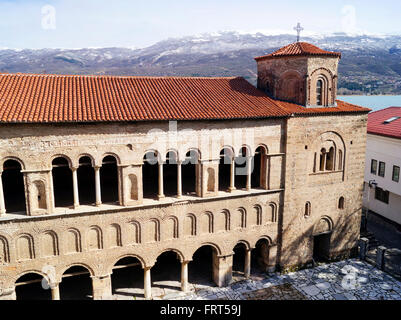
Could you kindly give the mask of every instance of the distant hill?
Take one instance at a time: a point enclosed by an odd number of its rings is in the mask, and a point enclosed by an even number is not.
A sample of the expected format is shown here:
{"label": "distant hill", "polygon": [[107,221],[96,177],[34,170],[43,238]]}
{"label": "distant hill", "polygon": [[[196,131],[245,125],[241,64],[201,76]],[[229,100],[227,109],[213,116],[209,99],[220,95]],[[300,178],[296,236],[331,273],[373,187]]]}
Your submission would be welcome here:
{"label": "distant hill", "polygon": [[[57,74],[91,74],[169,76],[242,76],[254,84],[256,83],[256,64],[253,58],[273,51],[295,40],[293,35],[240,34],[234,31],[172,39],[168,39],[142,49],[116,48],[105,48],[16,50],[6,49],[0,50],[0,72],[46,73]],[[341,33],[318,37],[303,37],[302,41],[310,42],[324,49],[343,52],[339,70],[339,93],[401,94],[401,36],[351,36]]]}

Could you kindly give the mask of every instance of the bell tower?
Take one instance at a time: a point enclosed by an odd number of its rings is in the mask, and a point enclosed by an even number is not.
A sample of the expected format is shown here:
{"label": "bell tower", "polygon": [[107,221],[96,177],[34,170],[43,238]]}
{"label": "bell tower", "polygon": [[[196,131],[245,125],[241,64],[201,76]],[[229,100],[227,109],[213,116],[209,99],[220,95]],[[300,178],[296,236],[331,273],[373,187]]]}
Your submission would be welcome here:
{"label": "bell tower", "polygon": [[338,76],[338,64],[342,53],[326,51],[306,42],[295,42],[267,55],[256,57],[258,77],[257,82],[257,87],[275,99],[291,102],[307,107],[328,107],[336,105],[337,86]]}

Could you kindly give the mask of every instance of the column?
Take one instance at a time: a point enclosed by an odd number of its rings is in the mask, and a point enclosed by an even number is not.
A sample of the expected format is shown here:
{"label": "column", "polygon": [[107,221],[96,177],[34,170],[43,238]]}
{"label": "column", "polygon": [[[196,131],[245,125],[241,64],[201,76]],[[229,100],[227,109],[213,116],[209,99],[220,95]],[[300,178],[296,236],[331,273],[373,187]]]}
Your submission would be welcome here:
{"label": "column", "polygon": [[145,267],[144,270],[144,293],[145,299],[151,299],[151,271],[150,273],[151,267]]}
{"label": "column", "polygon": [[96,166],[94,167],[95,173],[95,179],[96,197],[96,206],[100,206],[102,204],[101,197],[101,192],[100,175],[100,168],[102,167]]}
{"label": "column", "polygon": [[230,284],[232,280],[232,273],[233,255],[223,256],[218,256],[217,254],[213,253],[213,279],[215,283],[218,287],[222,287],[226,286]]}
{"label": "column", "polygon": [[178,162],[177,165],[177,197],[180,198],[182,197],[182,176],[181,171],[182,173],[182,166],[181,162]]}
{"label": "column", "polygon": [[233,157],[231,161],[230,170],[231,168],[230,175],[230,184],[229,191],[231,192],[235,190],[235,158]]}
{"label": "column", "polygon": [[73,191],[74,205],[74,209],[78,208],[79,206],[79,198],[78,183],[77,172],[77,168],[73,167],[70,169],[72,170],[73,184]]}
{"label": "column", "polygon": [[164,194],[163,177],[163,163],[159,163],[158,166],[158,199],[164,198],[165,197]]}
{"label": "column", "polygon": [[246,185],[246,189],[248,192],[251,188],[251,184],[252,162],[252,157],[247,157],[246,160],[247,176]]}
{"label": "column", "polygon": [[2,172],[0,172],[0,216],[2,216],[6,213],[4,197],[3,189],[2,178]]}
{"label": "column", "polygon": [[57,283],[58,284],[53,284],[51,287],[51,292],[52,300],[60,300],[59,284]]}
{"label": "column", "polygon": [[103,275],[101,276],[92,276],[93,300],[107,300],[111,299],[112,295],[111,280],[111,276],[109,275]]}
{"label": "column", "polygon": [[189,261],[183,261],[181,264],[181,289],[183,292],[187,292],[188,290],[188,265]]}
{"label": "column", "polygon": [[245,253],[245,257],[244,274],[246,278],[250,277],[251,269],[251,250],[246,249]]}

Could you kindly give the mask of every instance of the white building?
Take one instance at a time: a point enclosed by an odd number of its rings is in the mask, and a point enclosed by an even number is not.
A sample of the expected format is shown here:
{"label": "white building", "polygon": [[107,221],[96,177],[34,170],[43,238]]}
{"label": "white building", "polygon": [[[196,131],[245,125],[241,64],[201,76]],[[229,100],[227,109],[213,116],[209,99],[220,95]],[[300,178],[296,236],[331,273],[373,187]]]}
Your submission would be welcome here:
{"label": "white building", "polygon": [[364,195],[363,203],[364,207],[400,225],[401,225],[401,183],[400,178],[401,156],[401,107],[390,107],[383,110],[373,112],[368,115],[368,127],[365,174]]}

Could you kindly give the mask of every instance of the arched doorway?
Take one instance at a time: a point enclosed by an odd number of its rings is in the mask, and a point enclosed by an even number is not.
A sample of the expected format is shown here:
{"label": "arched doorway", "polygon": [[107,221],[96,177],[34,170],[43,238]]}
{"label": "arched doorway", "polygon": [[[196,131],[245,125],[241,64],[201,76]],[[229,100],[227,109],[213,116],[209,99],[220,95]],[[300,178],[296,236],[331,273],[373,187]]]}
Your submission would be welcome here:
{"label": "arched doorway", "polygon": [[248,163],[248,157],[250,156],[249,151],[247,147],[242,147],[239,152],[239,156],[235,158],[235,185],[236,189],[245,189],[246,187],[248,171],[247,167]]}
{"label": "arched doorway", "polygon": [[256,149],[255,154],[252,158],[252,166],[251,183],[251,187],[254,188],[263,188],[265,187],[265,183],[264,178],[266,175],[266,169],[267,171],[266,164],[266,150],[264,147],[260,146]]}
{"label": "arched doorway", "polygon": [[131,299],[134,297],[144,297],[144,272],[141,263],[137,258],[130,256],[121,259],[114,265],[113,270],[111,277],[112,287],[112,294],[118,298],[116,299]]}
{"label": "arched doorway", "polygon": [[167,196],[176,196],[177,194],[177,167],[178,163],[177,158],[177,154],[173,151],[169,151],[166,155],[166,161],[163,165],[163,176],[164,190],[164,194]]}
{"label": "arched doorway", "polygon": [[331,219],[327,217],[322,217],[319,221],[314,227],[313,232],[313,260],[316,262],[325,262],[329,261],[330,257],[330,247],[332,231],[332,227],[333,225]]}
{"label": "arched doorway", "polygon": [[101,190],[101,198],[103,203],[115,203],[119,201],[118,178],[118,172],[117,161],[114,156],[109,155],[103,158],[102,162],[102,166],[100,170]]}
{"label": "arched doorway", "polygon": [[196,250],[196,251],[193,255],[192,260],[188,266],[188,278],[190,283],[195,285],[199,285],[216,286],[214,279],[214,262],[217,258],[217,251],[213,246],[209,245],[205,245]]}
{"label": "arched doorway", "polygon": [[22,276],[17,280],[15,284],[16,300],[51,300],[52,298],[51,294],[51,290],[46,280],[43,282],[44,278],[42,275],[35,273],[29,273]]}
{"label": "arched doorway", "polygon": [[268,271],[269,266],[271,263],[269,260],[270,243],[267,239],[263,238],[258,240],[254,248],[251,253],[251,273],[256,274],[264,273]]}
{"label": "arched doorway", "polygon": [[59,286],[61,300],[89,300],[93,299],[93,294],[92,283],[89,270],[82,266],[72,266],[63,273],[62,280]]}
{"label": "arched doorway", "polygon": [[[151,270],[152,288],[153,292],[155,287],[160,289],[164,295],[172,292],[176,292],[181,290],[181,265],[179,257],[177,253],[173,251],[167,251],[159,255],[155,264]],[[160,290],[158,293],[154,294],[154,296],[159,296]]]}
{"label": "arched doorway", "polygon": [[231,148],[225,147],[220,152],[219,173],[219,191],[228,191],[228,190],[230,186],[231,166],[233,165],[233,160],[234,154]]}
{"label": "arched doorway", "polygon": [[157,198],[158,192],[158,171],[159,173],[158,166],[158,153],[151,151],[146,153],[143,159],[142,171],[143,197],[152,199]]}
{"label": "arched doorway", "polygon": [[246,267],[246,260],[247,248],[245,244],[241,242],[234,247],[233,252],[234,250],[233,260],[233,264],[232,269],[233,273],[233,277],[242,277],[247,276]]}
{"label": "arched doorway", "polygon": [[26,211],[25,193],[24,180],[23,175],[21,171],[21,165],[18,161],[14,160],[8,160],[4,162],[3,167],[2,179],[3,187],[4,197],[6,212],[11,213],[25,213]]}
{"label": "arched doorway", "polygon": [[96,200],[95,191],[95,173],[94,169],[92,165],[92,160],[89,156],[84,156],[79,159],[79,166],[77,170],[78,185],[79,195],[80,204],[89,205],[94,204]]}
{"label": "arched doorway", "polygon": [[52,162],[52,168],[53,188],[55,204],[56,207],[68,207],[73,206],[74,201],[73,196],[73,189],[72,172],[70,168],[69,162],[66,158],[62,157],[56,157]]}
{"label": "arched doorway", "polygon": [[186,153],[185,159],[182,165],[182,189],[184,195],[191,195],[193,196],[198,194],[198,181],[199,159],[199,154],[197,150],[192,149]]}

